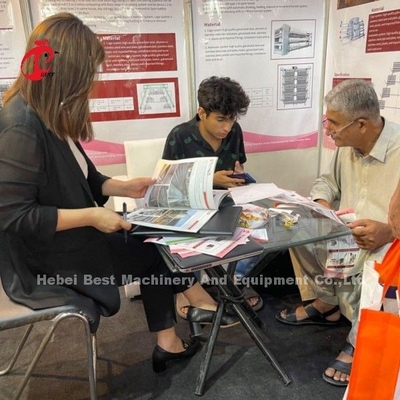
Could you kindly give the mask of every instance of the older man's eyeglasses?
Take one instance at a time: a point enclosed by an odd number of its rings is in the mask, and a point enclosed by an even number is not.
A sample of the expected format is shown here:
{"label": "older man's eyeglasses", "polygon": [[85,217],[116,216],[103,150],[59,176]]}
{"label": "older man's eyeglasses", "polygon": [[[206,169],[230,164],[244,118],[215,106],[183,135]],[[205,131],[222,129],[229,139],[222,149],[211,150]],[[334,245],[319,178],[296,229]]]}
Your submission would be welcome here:
{"label": "older man's eyeglasses", "polygon": [[331,122],[328,118],[324,118],[322,122],[323,127],[332,135],[333,134],[339,133],[349,127],[360,119],[360,117],[340,128],[335,130],[329,129],[329,125]]}

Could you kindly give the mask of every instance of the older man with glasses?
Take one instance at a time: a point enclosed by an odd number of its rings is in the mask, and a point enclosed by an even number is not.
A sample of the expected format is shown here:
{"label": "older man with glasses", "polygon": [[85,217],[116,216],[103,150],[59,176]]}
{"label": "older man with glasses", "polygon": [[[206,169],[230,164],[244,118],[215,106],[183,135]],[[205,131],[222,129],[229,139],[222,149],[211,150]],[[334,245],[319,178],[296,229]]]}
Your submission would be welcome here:
{"label": "older man with glasses", "polygon": [[323,122],[326,135],[331,136],[337,147],[329,167],[315,182],[310,194],[313,200],[327,207],[339,210],[350,209],[354,210],[354,221],[347,224],[352,232],[352,238],[357,254],[356,260],[346,268],[346,273],[333,278],[327,272],[328,243],[303,246],[290,252],[295,272],[301,282],[308,282],[299,287],[304,304],[282,311],[275,316],[280,322],[292,325],[335,325],[339,320],[342,312],[353,324],[342,351],[323,373],[324,380],[336,386],[346,386],[349,380],[358,321],[361,276],[365,260],[380,260],[394,238],[388,222],[389,201],[400,179],[400,125],[388,121],[381,117],[379,100],[370,82],[358,79],[350,79],[340,83],[325,96],[326,116]]}

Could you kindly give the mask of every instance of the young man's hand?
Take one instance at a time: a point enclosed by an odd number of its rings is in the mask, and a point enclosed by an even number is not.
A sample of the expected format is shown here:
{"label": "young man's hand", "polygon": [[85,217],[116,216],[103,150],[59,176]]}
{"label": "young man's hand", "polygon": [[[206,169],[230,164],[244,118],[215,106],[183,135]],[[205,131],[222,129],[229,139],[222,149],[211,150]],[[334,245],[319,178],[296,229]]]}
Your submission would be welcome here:
{"label": "young man's hand", "polygon": [[223,170],[214,173],[213,186],[215,187],[230,188],[244,185],[246,180],[242,179],[232,178],[231,175],[235,173],[234,172],[233,170]]}
{"label": "young man's hand", "polygon": [[233,170],[225,170],[219,171],[214,174],[213,186],[215,187],[230,188],[240,186],[246,183],[244,179],[239,179],[230,177],[231,175],[244,173],[244,169],[240,162],[236,160]]}
{"label": "young man's hand", "polygon": [[234,167],[233,174],[241,174],[245,172],[242,163],[241,165],[239,161],[236,161]]}

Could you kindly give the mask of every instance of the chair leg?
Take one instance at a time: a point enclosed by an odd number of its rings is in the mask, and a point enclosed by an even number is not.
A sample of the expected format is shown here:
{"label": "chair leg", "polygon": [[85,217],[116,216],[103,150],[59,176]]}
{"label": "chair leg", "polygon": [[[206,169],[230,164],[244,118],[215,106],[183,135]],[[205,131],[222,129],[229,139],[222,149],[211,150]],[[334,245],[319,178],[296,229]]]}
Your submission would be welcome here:
{"label": "chair leg", "polygon": [[20,342],[10,362],[7,367],[3,370],[0,371],[0,376],[6,375],[7,374],[11,371],[17,360],[32,330],[34,324],[30,324],[26,330],[23,337]]}
{"label": "chair leg", "polygon": [[85,324],[87,343],[87,347],[88,369],[89,382],[90,394],[90,400],[97,400],[97,378],[96,380],[97,374],[97,347],[96,334],[91,333],[89,323]]}
{"label": "chair leg", "polygon": [[64,313],[65,314],[60,314],[52,320],[52,325],[43,339],[30,364],[19,387],[17,392],[14,397],[15,400],[19,399],[27,383],[31,376],[33,371],[59,323],[64,319],[70,317],[75,317],[83,321],[85,328],[85,332],[87,347],[87,353],[89,377],[90,397],[91,400],[97,400],[96,389],[96,363],[97,359],[96,346],[96,338],[95,334],[92,334],[90,330],[90,325],[86,317],[77,313],[72,314]]}

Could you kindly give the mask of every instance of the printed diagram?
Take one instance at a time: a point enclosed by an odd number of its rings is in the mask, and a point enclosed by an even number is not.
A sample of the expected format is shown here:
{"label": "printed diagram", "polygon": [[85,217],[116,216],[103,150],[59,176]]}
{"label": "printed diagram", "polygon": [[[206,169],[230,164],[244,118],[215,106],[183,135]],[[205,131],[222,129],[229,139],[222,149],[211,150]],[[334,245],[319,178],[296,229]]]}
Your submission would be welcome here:
{"label": "printed diagram", "polygon": [[312,44],[312,33],[307,32],[303,32],[297,29],[291,28],[288,24],[283,24],[281,28],[275,30],[274,37],[274,52],[283,55],[285,55],[292,51],[297,50],[306,47],[310,47]]}
{"label": "printed diagram", "polygon": [[169,83],[146,83],[137,85],[139,104],[139,114],[146,115],[144,114],[171,113],[176,113],[175,90],[175,84],[171,82]]}
{"label": "printed diagram", "polygon": [[250,99],[250,107],[254,108],[259,107],[272,107],[273,103],[273,88],[271,87],[260,87],[258,88],[246,88],[245,90]]}
{"label": "printed diagram", "polygon": [[92,122],[98,122],[120,120],[147,119],[165,117],[180,116],[178,96],[178,78],[164,78],[159,79],[134,80],[136,79],[96,81],[91,92],[91,98],[89,104]]}
{"label": "printed diagram", "polygon": [[[302,56],[311,57],[313,56],[313,37],[315,29],[315,21],[296,21],[297,27],[293,27],[286,23],[282,23],[282,21],[275,21],[273,24],[273,30],[274,34],[273,39],[274,40],[273,47],[273,53],[272,58],[279,58],[287,55],[292,52],[296,51],[297,52],[292,56],[297,58]],[[309,51],[301,55],[300,55],[298,50],[309,48]]]}
{"label": "printed diagram", "polygon": [[[311,99],[310,99],[312,75],[312,64],[306,65],[302,64],[301,66],[297,65],[280,67],[279,81],[280,95],[278,105],[278,109],[287,109],[288,107],[299,108],[311,107]],[[283,104],[283,107],[279,107],[279,104]]]}
{"label": "printed diagram", "polygon": [[114,97],[110,98],[93,98],[89,100],[89,108],[91,113],[122,112],[130,111],[134,110],[134,99],[131,97]]}
{"label": "printed diagram", "polygon": [[380,97],[380,109],[383,110],[389,110],[387,109],[395,110],[395,114],[400,111],[400,62],[393,62],[392,68],[390,68],[391,74],[387,76],[386,86],[382,90]]}
{"label": "printed diagram", "polygon": [[344,43],[348,43],[365,37],[364,22],[357,17],[355,17],[350,19],[348,23],[341,22],[340,27],[340,34],[339,39]]}

